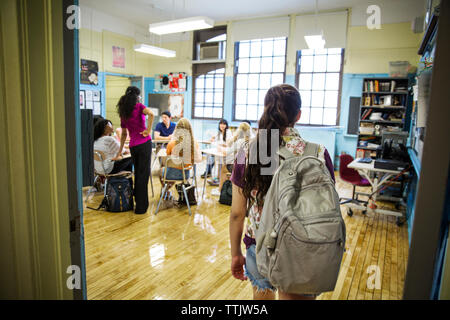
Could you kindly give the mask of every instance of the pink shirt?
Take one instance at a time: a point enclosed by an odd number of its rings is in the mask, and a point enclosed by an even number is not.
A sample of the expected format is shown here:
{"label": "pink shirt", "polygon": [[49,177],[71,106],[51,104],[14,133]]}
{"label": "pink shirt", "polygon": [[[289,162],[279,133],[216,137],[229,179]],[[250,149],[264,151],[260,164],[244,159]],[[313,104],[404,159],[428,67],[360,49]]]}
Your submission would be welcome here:
{"label": "pink shirt", "polygon": [[145,137],[140,133],[147,129],[146,126],[146,115],[142,112],[146,108],[143,104],[139,103],[135,105],[135,106],[133,111],[130,116],[127,120],[121,119],[121,127],[128,129],[130,137],[130,145],[129,143],[130,148],[140,145],[147,142],[151,140],[151,136]]}

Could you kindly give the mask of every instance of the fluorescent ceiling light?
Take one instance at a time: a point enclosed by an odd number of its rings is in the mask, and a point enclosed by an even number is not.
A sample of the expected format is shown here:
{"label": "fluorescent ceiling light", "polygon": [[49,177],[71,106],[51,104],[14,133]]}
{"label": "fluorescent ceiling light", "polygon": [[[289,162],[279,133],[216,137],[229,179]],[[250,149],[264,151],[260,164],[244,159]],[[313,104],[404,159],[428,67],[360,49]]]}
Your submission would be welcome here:
{"label": "fluorescent ceiling light", "polygon": [[171,58],[176,57],[176,53],[175,51],[162,48],[148,45],[144,44],[139,44],[134,46],[134,50],[138,52],[154,55]]}
{"label": "fluorescent ceiling light", "polygon": [[214,26],[214,22],[212,19],[202,16],[197,16],[199,17],[194,17],[183,19],[169,21],[158,23],[150,24],[149,29],[150,32],[160,35],[174,33],[196,30],[211,28]]}
{"label": "fluorescent ceiling light", "polygon": [[323,49],[325,45],[325,40],[324,40],[322,35],[314,35],[310,36],[304,36],[306,42],[310,50],[311,49]]}

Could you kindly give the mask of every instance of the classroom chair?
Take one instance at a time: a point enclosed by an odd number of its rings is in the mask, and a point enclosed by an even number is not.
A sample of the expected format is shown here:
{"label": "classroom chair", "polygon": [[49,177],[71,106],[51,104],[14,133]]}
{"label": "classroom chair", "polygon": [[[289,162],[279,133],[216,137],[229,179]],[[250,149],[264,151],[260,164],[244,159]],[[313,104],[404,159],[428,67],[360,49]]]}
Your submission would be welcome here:
{"label": "classroom chair", "polygon": [[[349,183],[353,185],[352,197],[351,199],[345,198],[340,198],[339,200],[341,205],[351,203],[367,205],[367,201],[363,201],[358,199],[358,195],[368,195],[360,192],[356,192],[356,186],[366,187],[370,185],[369,181],[361,176],[357,171],[347,166],[355,159],[350,155],[346,154],[342,154],[340,157],[339,175],[342,180]],[[351,216],[353,215],[353,211],[348,207],[348,215]],[[363,214],[366,213],[364,209]]]}

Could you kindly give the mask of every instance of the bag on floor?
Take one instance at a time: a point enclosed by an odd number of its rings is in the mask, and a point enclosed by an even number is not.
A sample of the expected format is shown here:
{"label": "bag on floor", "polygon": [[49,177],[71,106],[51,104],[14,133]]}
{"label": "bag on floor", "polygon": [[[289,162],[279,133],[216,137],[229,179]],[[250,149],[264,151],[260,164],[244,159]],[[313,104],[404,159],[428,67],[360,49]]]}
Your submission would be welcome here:
{"label": "bag on floor", "polygon": [[222,189],[220,194],[219,203],[231,206],[232,202],[232,183],[230,180],[226,180],[223,184]]}
{"label": "bag on floor", "polygon": [[[185,187],[189,203],[190,206],[195,205],[197,205],[195,186],[191,186],[190,184],[184,184]],[[178,200],[178,204],[181,205],[185,205],[187,204],[183,190],[183,184],[177,184],[176,187],[179,196]]]}
{"label": "bag on floor", "polygon": [[105,196],[100,206],[96,210],[104,209],[109,212],[122,212],[131,211],[134,209],[133,194],[132,186],[129,178],[125,177],[111,177],[107,180]]}
{"label": "bag on floor", "polygon": [[275,174],[265,198],[260,224],[256,232],[256,256],[258,271],[264,276],[277,288],[286,293],[303,294],[317,294],[334,290],[338,276],[345,246],[346,234],[345,224],[341,215],[339,200],[332,178],[324,162],[318,158],[318,145],[307,143],[303,157],[296,156],[282,146],[279,152],[282,162]]}

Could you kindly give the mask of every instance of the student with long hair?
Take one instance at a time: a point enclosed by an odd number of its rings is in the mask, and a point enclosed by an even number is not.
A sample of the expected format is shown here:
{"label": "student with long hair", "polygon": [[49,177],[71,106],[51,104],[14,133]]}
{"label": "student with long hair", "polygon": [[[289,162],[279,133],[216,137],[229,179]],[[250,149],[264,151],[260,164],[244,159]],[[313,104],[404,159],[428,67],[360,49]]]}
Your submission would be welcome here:
{"label": "student with long hair", "polygon": [[[130,140],[129,145],[135,173],[134,193],[136,205],[135,210],[135,214],[146,214],[149,205],[148,194],[148,184],[151,171],[151,161],[152,145],[150,136],[153,123],[154,115],[152,111],[141,103],[140,89],[133,86],[127,88],[125,95],[121,97],[117,106],[118,111],[121,121],[121,126],[122,130],[119,154],[121,154],[129,132]],[[146,124],[146,116],[148,116],[147,127]]]}
{"label": "student with long hair", "polygon": [[[221,119],[219,122],[217,135],[216,135],[211,138],[211,142],[218,144],[216,145],[225,147],[227,143],[227,140],[230,138],[229,127],[228,123],[226,119]],[[207,166],[205,172],[201,177],[206,179],[207,177],[211,176],[212,170],[214,166],[215,162],[215,157],[213,156],[209,156],[207,160]]]}
{"label": "student with long hair", "polygon": [[[251,280],[254,299],[274,299],[276,288],[258,272],[255,253],[256,246],[255,231],[258,227],[266,194],[271,184],[274,172],[270,165],[276,163],[278,155],[272,151],[272,129],[278,130],[279,135],[278,146],[274,146],[276,151],[282,145],[295,155],[301,156],[307,143],[294,127],[301,115],[301,98],[297,89],[287,84],[271,87],[266,94],[264,112],[259,121],[259,127],[256,139],[251,141],[248,150],[242,149],[238,152],[231,180],[233,184],[232,207],[230,217],[230,235],[232,260],[231,265],[231,272],[234,277],[241,280]],[[325,147],[319,146],[319,157],[326,165],[334,180],[334,169],[329,155]],[[291,294],[279,291],[279,299],[315,299],[315,296]],[[241,253],[241,243],[246,215],[248,215],[244,240],[246,247],[246,257]],[[266,154],[270,159],[269,164],[260,158],[260,154]],[[263,169],[271,171],[272,175],[263,173]]]}

